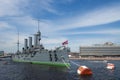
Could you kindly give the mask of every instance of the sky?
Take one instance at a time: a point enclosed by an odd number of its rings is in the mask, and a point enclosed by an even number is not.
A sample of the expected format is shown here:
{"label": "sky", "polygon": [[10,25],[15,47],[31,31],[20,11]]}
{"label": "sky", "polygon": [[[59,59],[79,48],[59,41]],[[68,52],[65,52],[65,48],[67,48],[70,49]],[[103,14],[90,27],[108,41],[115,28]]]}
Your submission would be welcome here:
{"label": "sky", "polygon": [[30,36],[34,37],[33,36],[38,30],[38,21],[36,20],[40,20],[39,23],[39,28],[42,34],[41,44],[42,44],[48,49],[53,49],[56,47],[61,46],[64,41],[68,40],[68,47],[70,47],[72,52],[79,52],[79,47],[82,46],[88,46],[96,44],[103,44],[106,42],[112,42],[116,44],[120,44],[120,0],[0,0],[0,51],[11,52],[16,52],[17,50],[18,33],[19,31],[20,51],[24,45],[24,38],[28,38]]}

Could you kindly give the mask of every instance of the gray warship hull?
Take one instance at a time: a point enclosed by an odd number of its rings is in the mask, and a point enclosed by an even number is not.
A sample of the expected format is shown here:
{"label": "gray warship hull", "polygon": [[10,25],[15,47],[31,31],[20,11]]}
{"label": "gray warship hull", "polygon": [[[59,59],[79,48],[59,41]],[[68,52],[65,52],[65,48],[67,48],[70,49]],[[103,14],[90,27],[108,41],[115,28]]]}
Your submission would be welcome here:
{"label": "gray warship hull", "polygon": [[49,65],[56,66],[70,66],[69,62],[68,53],[65,52],[67,52],[67,48],[66,51],[64,48],[64,51],[60,50],[54,51],[41,51],[36,53],[22,54],[22,53],[14,55],[15,56],[12,56],[13,61],[20,62],[27,62],[35,64]]}

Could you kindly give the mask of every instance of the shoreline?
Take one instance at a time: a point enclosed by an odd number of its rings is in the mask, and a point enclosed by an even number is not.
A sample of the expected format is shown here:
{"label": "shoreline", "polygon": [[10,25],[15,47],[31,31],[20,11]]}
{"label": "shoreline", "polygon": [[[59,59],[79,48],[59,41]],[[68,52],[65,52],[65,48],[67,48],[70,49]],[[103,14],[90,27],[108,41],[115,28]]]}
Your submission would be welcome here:
{"label": "shoreline", "polygon": [[101,57],[102,58],[91,57],[93,58],[89,57],[85,57],[77,58],[73,57],[68,59],[75,60],[120,60],[120,57],[109,57],[103,58]]}

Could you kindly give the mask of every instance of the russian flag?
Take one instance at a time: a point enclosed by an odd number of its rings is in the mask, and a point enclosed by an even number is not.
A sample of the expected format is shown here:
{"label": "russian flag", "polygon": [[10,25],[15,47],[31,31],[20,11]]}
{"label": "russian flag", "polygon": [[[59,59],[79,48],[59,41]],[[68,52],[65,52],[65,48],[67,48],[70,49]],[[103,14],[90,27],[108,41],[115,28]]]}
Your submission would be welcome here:
{"label": "russian flag", "polygon": [[67,40],[63,42],[62,45],[64,45],[68,44],[68,40]]}

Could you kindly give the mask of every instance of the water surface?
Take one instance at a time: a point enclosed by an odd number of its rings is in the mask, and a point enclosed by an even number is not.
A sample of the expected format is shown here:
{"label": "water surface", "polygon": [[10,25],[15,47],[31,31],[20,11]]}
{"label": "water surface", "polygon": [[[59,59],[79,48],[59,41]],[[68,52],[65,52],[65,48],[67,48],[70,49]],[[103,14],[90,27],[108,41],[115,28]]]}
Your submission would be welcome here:
{"label": "water surface", "polygon": [[[65,67],[60,67],[46,66],[33,64],[27,63],[20,63],[14,62],[10,59],[4,59],[0,60],[0,80],[120,80],[120,61],[107,61],[115,64],[115,70],[110,70],[106,69],[106,67],[107,63],[103,61],[96,61],[80,60],[71,60],[71,66],[70,68],[72,69],[63,68]],[[77,65],[85,65],[92,69],[93,73],[93,75],[91,76],[79,76],[76,71],[79,66]]]}

